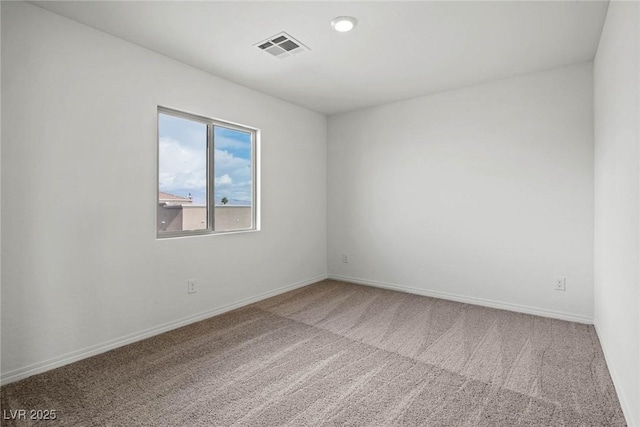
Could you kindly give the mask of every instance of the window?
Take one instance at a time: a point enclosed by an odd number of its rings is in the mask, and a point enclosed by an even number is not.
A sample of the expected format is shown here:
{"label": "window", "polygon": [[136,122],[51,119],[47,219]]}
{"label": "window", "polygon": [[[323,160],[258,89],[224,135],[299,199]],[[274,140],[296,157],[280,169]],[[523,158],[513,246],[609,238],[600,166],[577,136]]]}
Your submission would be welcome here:
{"label": "window", "polygon": [[258,131],[255,129],[158,107],[158,176],[157,237],[169,237],[200,234],[220,233],[257,229],[256,184],[256,152]]}

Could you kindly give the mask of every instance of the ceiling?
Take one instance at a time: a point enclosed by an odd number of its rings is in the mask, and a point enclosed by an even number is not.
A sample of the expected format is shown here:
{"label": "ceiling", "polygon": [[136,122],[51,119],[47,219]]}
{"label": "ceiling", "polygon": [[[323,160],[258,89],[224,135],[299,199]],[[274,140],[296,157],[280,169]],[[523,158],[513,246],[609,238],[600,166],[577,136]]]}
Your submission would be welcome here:
{"label": "ceiling", "polygon": [[[219,2],[94,1],[78,2],[39,1],[34,4],[234,82],[325,114],[332,114],[381,104],[594,59],[608,3],[599,1],[544,1],[354,2],[329,1],[323,2],[249,2],[241,1]],[[307,45],[311,50],[285,59],[275,58],[253,45],[283,31]],[[351,33],[337,33],[330,27],[330,20],[341,15],[355,16],[358,26]]]}

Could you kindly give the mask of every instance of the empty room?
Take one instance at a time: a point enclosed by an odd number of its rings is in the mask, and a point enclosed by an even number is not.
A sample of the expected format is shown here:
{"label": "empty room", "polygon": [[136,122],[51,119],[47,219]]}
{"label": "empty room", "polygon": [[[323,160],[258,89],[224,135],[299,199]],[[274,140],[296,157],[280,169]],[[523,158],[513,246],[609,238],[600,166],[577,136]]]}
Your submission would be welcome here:
{"label": "empty room", "polygon": [[640,426],[640,1],[0,1],[0,242],[0,423],[4,426],[321,426]]}

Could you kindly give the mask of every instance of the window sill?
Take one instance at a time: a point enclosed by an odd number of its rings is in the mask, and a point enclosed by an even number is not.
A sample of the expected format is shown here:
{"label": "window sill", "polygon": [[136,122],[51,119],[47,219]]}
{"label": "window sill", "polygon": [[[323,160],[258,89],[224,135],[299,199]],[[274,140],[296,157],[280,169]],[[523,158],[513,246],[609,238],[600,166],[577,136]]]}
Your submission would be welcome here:
{"label": "window sill", "polygon": [[181,238],[199,237],[206,236],[218,236],[238,234],[252,233],[260,231],[259,229],[243,229],[241,230],[219,231],[208,231],[204,230],[200,231],[183,232],[175,233],[165,233],[156,235],[156,240],[163,240]]}

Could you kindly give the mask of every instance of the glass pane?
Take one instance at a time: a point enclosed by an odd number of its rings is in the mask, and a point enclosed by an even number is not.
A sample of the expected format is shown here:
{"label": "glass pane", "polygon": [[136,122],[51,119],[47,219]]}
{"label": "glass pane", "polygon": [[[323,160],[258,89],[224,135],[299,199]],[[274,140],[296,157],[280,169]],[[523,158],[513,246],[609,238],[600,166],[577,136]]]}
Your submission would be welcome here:
{"label": "glass pane", "polygon": [[252,219],[253,200],[252,179],[252,133],[222,127],[214,126],[214,171],[215,219],[214,223],[215,231],[224,231],[248,229],[253,228]]}
{"label": "glass pane", "polygon": [[207,229],[207,125],[199,122],[166,114],[159,113],[158,119],[159,123],[159,192],[157,229],[159,233]]}

